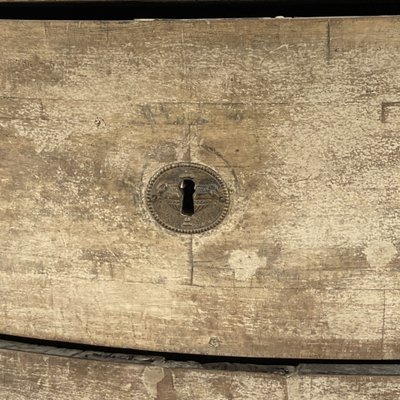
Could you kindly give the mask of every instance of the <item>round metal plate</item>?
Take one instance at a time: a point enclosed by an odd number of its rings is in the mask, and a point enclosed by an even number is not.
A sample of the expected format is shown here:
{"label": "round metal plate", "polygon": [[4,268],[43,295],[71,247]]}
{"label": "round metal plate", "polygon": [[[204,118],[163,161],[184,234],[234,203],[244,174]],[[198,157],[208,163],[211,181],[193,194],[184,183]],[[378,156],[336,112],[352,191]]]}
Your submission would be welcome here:
{"label": "round metal plate", "polygon": [[229,210],[229,194],[226,184],[214,170],[204,165],[195,163],[174,163],[164,167],[155,174],[149,181],[146,192],[146,204],[155,220],[164,227],[173,231],[181,233],[200,233],[213,228],[223,220]]}

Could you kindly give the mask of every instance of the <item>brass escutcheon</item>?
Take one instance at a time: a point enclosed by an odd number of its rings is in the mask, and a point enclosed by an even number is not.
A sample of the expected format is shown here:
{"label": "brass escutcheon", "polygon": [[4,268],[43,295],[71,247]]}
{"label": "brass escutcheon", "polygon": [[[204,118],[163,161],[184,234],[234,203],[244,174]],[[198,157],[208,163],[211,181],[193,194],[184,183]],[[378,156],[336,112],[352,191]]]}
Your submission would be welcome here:
{"label": "brass escutcheon", "polygon": [[228,189],[224,181],[213,169],[201,164],[185,162],[168,164],[160,170],[150,179],[146,191],[146,204],[155,220],[162,226],[175,232],[192,234],[206,231],[215,227],[225,218],[229,208],[229,194]]}

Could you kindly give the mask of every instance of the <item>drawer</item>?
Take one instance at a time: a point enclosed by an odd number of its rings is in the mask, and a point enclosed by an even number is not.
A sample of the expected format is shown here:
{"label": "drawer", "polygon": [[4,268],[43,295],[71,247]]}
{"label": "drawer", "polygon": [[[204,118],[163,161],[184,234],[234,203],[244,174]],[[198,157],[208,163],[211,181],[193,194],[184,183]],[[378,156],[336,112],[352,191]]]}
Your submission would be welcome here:
{"label": "drawer", "polygon": [[[399,184],[400,58],[399,17],[375,18],[186,20],[141,20],[128,22],[0,21],[0,219],[1,279],[0,333],[11,335],[84,344],[202,355],[291,358],[384,360],[399,358],[400,217]],[[172,229],[163,219],[175,213],[179,221],[182,210],[163,193],[165,216],[158,216],[150,192],[161,171],[189,165],[211,175],[225,191],[223,215],[206,221],[199,231]],[[194,209],[187,224],[215,209],[210,182],[193,190]],[[200,193],[206,186],[211,194],[200,204]],[[172,195],[179,199],[178,181]]]}

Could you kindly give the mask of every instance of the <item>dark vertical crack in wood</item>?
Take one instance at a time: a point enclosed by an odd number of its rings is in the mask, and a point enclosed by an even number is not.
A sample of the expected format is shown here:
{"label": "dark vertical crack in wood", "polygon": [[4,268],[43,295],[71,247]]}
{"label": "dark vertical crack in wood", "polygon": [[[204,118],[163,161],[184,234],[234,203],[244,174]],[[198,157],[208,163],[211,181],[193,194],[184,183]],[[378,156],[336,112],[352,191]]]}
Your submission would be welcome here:
{"label": "dark vertical crack in wood", "polygon": [[381,344],[381,348],[382,358],[383,358],[385,354],[384,352],[385,348],[384,344],[385,338],[385,327],[386,309],[386,290],[383,290],[383,307],[382,326],[382,331]]}
{"label": "dark vertical crack in wood", "polygon": [[193,245],[193,235],[190,235],[189,248],[189,259],[191,271],[190,274],[190,285],[193,285],[194,277],[194,264]]}
{"label": "dark vertical crack in wood", "polygon": [[327,61],[329,65],[331,58],[331,30],[330,19],[328,19],[327,24]]}

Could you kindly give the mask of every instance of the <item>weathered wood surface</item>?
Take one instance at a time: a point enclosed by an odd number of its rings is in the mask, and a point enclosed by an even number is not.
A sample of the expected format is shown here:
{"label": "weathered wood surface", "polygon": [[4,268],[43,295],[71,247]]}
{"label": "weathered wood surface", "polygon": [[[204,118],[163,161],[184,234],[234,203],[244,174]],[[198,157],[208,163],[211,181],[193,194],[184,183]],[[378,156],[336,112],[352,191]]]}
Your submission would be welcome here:
{"label": "weathered wood surface", "polygon": [[35,352],[0,349],[0,395],[2,400],[96,400],[152,399],[163,400],[193,399],[218,400],[232,399],[239,400],[255,400],[259,399],[284,400],[307,400],[311,399],[326,400],[397,400],[400,395],[400,378],[397,367],[394,374],[325,374],[305,372],[307,368],[287,367],[287,373],[283,373],[283,368],[271,368],[271,372],[253,372],[230,369],[225,370],[207,369],[202,366],[195,368],[185,367],[183,362],[178,366],[166,363],[162,364],[114,359],[102,360],[98,354],[98,360],[85,359],[85,354],[72,350],[56,351],[50,348],[44,354]]}
{"label": "weathered wood surface", "polygon": [[[398,191],[400,179],[400,147],[398,125],[400,118],[400,18],[385,17],[356,19],[147,21],[125,22],[0,22],[0,212],[0,332],[15,335],[163,351],[270,357],[389,359],[400,357],[400,261],[399,257],[400,205]],[[148,179],[164,164],[185,160],[204,163],[218,171],[229,185],[232,201],[230,212],[223,224],[208,233],[191,237],[171,234],[155,225],[143,204],[143,192]]]}

